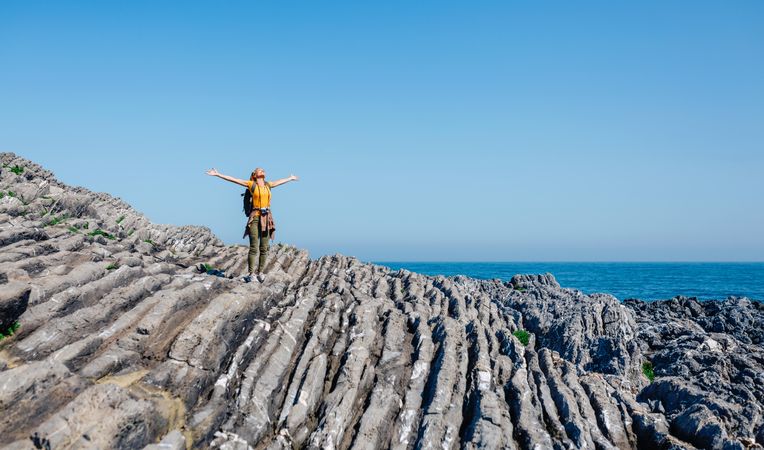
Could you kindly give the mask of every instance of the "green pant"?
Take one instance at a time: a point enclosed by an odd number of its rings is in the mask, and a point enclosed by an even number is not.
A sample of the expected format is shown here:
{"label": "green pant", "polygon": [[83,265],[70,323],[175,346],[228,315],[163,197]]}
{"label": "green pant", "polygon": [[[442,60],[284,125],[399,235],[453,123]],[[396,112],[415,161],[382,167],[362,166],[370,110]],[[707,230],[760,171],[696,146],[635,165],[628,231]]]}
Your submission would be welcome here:
{"label": "green pant", "polygon": [[265,266],[267,254],[269,249],[269,235],[266,233],[262,233],[260,223],[259,217],[256,217],[249,226],[249,237],[250,241],[248,257],[248,270],[250,275],[254,273],[255,258],[258,254],[258,248],[259,250],[259,259],[257,273],[261,273]]}

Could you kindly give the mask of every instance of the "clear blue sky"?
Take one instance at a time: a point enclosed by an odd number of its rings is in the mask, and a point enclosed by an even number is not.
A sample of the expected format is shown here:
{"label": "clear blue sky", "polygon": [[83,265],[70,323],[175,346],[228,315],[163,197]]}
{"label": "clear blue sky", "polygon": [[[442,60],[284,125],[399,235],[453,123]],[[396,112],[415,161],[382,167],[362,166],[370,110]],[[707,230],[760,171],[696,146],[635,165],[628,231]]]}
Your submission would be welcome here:
{"label": "clear blue sky", "polygon": [[265,167],[268,180],[296,174],[301,179],[276,188],[272,194],[277,240],[308,249],[312,257],[339,252],[365,260],[520,261],[764,260],[764,2],[756,1],[526,2],[499,1],[269,2],[67,2],[6,1],[0,2],[0,151],[12,151],[49,167],[62,181],[122,197],[157,223],[207,225],[227,243],[243,243],[240,187],[203,174],[209,166],[243,179],[257,166]]}

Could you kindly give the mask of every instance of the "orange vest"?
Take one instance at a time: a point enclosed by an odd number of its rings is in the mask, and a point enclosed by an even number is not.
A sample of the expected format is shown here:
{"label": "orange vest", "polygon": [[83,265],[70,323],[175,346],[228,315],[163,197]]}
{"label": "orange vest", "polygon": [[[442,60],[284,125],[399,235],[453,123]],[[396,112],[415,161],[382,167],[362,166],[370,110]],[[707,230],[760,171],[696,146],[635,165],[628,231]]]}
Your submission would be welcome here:
{"label": "orange vest", "polygon": [[270,190],[271,186],[270,182],[266,182],[264,187],[255,184],[253,189],[254,180],[248,180],[248,189],[250,189],[252,193],[253,210],[255,211],[255,215],[258,216],[260,215],[259,208],[266,207],[270,207],[271,194]]}

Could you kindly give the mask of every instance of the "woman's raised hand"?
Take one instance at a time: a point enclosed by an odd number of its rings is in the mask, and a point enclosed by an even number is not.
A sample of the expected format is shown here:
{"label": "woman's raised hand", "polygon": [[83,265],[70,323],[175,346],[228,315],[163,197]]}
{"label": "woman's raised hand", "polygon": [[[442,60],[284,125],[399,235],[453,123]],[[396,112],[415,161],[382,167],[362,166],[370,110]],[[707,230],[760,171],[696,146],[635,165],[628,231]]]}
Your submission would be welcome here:
{"label": "woman's raised hand", "polygon": [[291,174],[293,175],[290,175],[290,179],[293,180],[298,180],[299,178],[295,175]]}
{"label": "woman's raised hand", "polygon": [[206,171],[206,172],[208,175],[215,176],[219,175],[219,172],[215,169],[213,168]]}

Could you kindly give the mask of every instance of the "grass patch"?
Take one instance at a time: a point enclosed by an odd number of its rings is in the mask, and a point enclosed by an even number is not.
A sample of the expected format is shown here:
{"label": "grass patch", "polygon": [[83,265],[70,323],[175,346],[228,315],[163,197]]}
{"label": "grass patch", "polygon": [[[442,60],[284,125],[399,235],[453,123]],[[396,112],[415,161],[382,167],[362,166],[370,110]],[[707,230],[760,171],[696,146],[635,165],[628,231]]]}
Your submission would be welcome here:
{"label": "grass patch", "polygon": [[8,191],[7,194],[10,197],[16,197],[16,193],[15,193],[12,191]]}
{"label": "grass patch", "polygon": [[105,268],[108,270],[113,270],[119,268],[119,265],[116,263],[111,263]]}
{"label": "grass patch", "polygon": [[9,170],[17,175],[21,175],[25,169],[21,166],[16,165]]}
{"label": "grass patch", "polygon": [[202,265],[205,271],[206,272],[212,271],[217,269],[216,268],[206,263],[203,263]]}
{"label": "grass patch", "polygon": [[67,220],[69,216],[65,215],[57,217],[55,217],[46,223],[46,226],[53,226],[63,222]]}
{"label": "grass patch", "polygon": [[119,217],[116,221],[117,225],[118,224],[124,220],[125,218],[125,216],[123,215]]}
{"label": "grass patch", "polygon": [[87,222],[85,222],[83,226],[84,229],[88,229],[89,227],[89,223]]}
{"label": "grass patch", "polygon": [[145,239],[142,241],[151,244],[149,245],[156,246],[156,243],[154,242],[150,239]]}
{"label": "grass patch", "polygon": [[653,366],[651,362],[649,361],[645,361],[642,365],[642,371],[645,376],[652,382],[655,378]]}
{"label": "grass patch", "polygon": [[527,330],[522,329],[518,329],[512,334],[525,346],[527,346],[529,342],[530,334]]}
{"label": "grass patch", "polygon": [[87,234],[90,236],[95,236],[99,235],[103,236],[108,239],[112,240],[116,239],[115,236],[99,228]]}
{"label": "grass patch", "polygon": [[128,237],[132,235],[135,230],[133,229],[131,229],[128,233],[127,235]]}
{"label": "grass patch", "polygon": [[1,331],[0,329],[0,340],[5,339],[3,338],[9,337],[16,333],[16,332],[20,327],[19,321],[15,321],[7,330]]}
{"label": "grass patch", "polygon": [[512,288],[517,291],[520,292],[525,292],[526,290],[525,288],[521,287],[517,284],[514,282],[512,282]]}
{"label": "grass patch", "polygon": [[79,229],[74,226],[70,226],[69,228],[68,226],[68,230],[73,233],[79,233]]}

